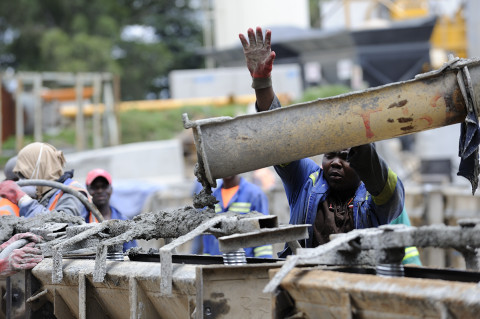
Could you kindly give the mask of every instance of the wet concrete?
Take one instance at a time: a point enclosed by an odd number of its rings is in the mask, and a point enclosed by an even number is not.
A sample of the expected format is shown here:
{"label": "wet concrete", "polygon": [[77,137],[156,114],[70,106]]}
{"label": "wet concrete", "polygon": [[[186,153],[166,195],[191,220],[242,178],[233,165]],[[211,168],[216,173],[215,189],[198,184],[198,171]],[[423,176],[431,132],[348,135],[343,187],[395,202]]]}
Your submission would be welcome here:
{"label": "wet concrete", "polygon": [[194,170],[194,174],[197,178],[197,181],[202,185],[203,189],[199,193],[194,195],[193,204],[194,208],[199,208],[208,207],[213,209],[215,204],[219,201],[212,195],[212,187],[217,185],[210,185],[207,178],[205,172],[204,167],[200,162],[195,164]]}
{"label": "wet concrete", "polygon": [[85,224],[83,218],[60,212],[53,211],[47,214],[43,214],[35,217],[29,218],[20,217],[12,216],[2,216],[0,219],[0,242],[5,242],[12,236],[17,233],[21,233],[28,232],[35,228],[39,228],[43,227],[47,223],[65,223],[69,225],[78,225]]}

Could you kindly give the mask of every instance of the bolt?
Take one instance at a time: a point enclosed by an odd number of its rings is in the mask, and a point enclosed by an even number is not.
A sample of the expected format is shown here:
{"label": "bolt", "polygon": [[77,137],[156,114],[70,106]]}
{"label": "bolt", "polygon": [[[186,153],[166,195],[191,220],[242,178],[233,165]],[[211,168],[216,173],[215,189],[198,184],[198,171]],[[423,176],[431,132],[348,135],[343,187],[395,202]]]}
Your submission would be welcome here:
{"label": "bolt", "polygon": [[206,307],[205,310],[205,316],[211,316],[212,315],[211,308],[210,307]]}

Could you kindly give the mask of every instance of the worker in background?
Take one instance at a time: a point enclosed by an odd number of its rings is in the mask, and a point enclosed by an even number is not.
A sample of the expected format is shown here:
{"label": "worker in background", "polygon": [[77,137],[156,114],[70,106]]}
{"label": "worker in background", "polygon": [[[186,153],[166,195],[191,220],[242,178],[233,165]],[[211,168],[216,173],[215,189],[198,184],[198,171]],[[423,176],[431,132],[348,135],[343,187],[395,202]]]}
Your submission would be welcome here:
{"label": "worker in background", "polygon": [[[13,236],[6,242],[0,245],[0,278],[4,278],[12,275],[19,271],[34,268],[37,264],[43,260],[42,252],[39,248],[35,247],[36,243],[39,243],[43,241],[42,237],[26,232],[28,233],[20,233]],[[26,240],[28,243],[20,243],[19,240]]]}
{"label": "worker in background", "polygon": [[[124,220],[128,219],[114,207],[110,205],[110,199],[113,190],[112,185],[112,179],[110,174],[104,169],[96,168],[87,173],[86,182],[87,190],[91,196],[93,204],[97,207],[105,220],[115,219]],[[125,252],[129,249],[137,246],[136,240],[132,240],[123,244],[123,251]],[[91,213],[89,213],[84,216],[87,223],[95,222],[95,221]]]}
{"label": "worker in background", "polygon": [[[6,198],[0,197],[0,216],[5,215],[14,215],[18,217],[20,216],[19,207]],[[18,177],[13,172],[13,168],[16,166],[17,156],[13,156],[5,163],[4,170],[5,180],[18,181]]]}
{"label": "worker in background", "polygon": [[[34,142],[21,149],[17,156],[17,162],[13,170],[20,180],[25,179],[36,179],[60,182],[82,193],[88,197],[86,189],[78,182],[73,179],[73,170],[69,171],[64,171],[66,162],[62,152],[58,150],[53,146],[47,143]],[[47,213],[53,210],[60,211],[77,216],[81,216],[84,206],[80,200],[73,195],[64,192],[59,189],[46,186],[35,186],[31,189],[35,191],[28,194],[27,190],[19,187],[14,181],[8,180],[0,183],[0,196],[8,199],[13,203],[19,206],[20,210],[20,216],[25,217],[32,217],[41,214]]]}
{"label": "worker in background", "polygon": [[[243,178],[238,175],[224,178],[213,192],[213,196],[219,201],[215,206],[215,212],[220,213],[231,212],[239,214],[245,214],[254,211],[268,215],[268,201],[267,197],[259,187],[253,184],[248,182]],[[272,258],[273,251],[271,245],[263,245],[263,246],[244,248],[247,257]],[[203,235],[203,253],[209,255],[221,255],[219,248],[218,241],[213,235]]]}
{"label": "worker in background", "polygon": [[[308,238],[300,242],[302,247],[311,248],[327,243],[331,234],[348,232],[354,229],[374,227],[384,224],[411,224],[404,208],[404,190],[402,182],[377,153],[374,144],[367,144],[324,154],[322,168],[310,159],[303,159],[281,165],[274,166],[284,185],[290,208],[290,224],[311,224]],[[271,73],[276,52],[271,51],[271,31],[267,29],[264,39],[262,29],[258,26],[255,31],[250,28],[247,32],[248,41],[244,34],[239,35],[248,68],[252,77],[252,88],[255,89],[257,112],[265,111],[282,107],[272,88]],[[414,247],[407,247],[403,263],[420,264],[418,250]],[[279,255],[283,257],[292,253],[291,248],[287,246]]]}

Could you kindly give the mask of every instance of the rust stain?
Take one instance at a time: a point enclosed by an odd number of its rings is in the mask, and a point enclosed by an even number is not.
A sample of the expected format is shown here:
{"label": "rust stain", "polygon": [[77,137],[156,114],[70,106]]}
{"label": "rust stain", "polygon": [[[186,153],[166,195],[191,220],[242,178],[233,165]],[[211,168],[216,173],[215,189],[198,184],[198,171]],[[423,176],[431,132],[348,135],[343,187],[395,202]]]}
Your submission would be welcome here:
{"label": "rust stain", "polygon": [[401,117],[403,118],[399,118],[396,120],[400,123],[404,123],[411,122],[413,121],[413,118],[409,118]]}
{"label": "rust stain", "polygon": [[367,138],[371,138],[375,135],[371,129],[370,120],[370,115],[373,113],[381,111],[383,109],[378,109],[374,110],[366,110],[365,113],[357,114],[362,117],[366,131],[366,136]]}
{"label": "rust stain", "polygon": [[428,126],[431,126],[433,122],[433,121],[432,117],[431,117],[427,115],[420,117],[420,120],[424,120],[428,122]]}
{"label": "rust stain", "polygon": [[437,93],[432,99],[431,103],[429,104],[433,107],[437,107],[437,105],[436,104],[439,99],[443,97],[442,96],[440,93]]}
{"label": "rust stain", "polygon": [[403,109],[402,107],[402,112],[404,116],[410,115],[408,114],[410,113],[408,107],[404,107]]}
{"label": "rust stain", "polygon": [[399,128],[403,131],[409,131],[414,129],[414,126],[412,125],[410,125],[405,127]]}
{"label": "rust stain", "polygon": [[394,120],[390,118],[386,120],[388,121],[386,122],[393,123],[394,121]]}
{"label": "rust stain", "polygon": [[406,100],[400,100],[402,101],[395,102],[388,106],[388,109],[396,107],[402,107],[408,103],[408,101]]}

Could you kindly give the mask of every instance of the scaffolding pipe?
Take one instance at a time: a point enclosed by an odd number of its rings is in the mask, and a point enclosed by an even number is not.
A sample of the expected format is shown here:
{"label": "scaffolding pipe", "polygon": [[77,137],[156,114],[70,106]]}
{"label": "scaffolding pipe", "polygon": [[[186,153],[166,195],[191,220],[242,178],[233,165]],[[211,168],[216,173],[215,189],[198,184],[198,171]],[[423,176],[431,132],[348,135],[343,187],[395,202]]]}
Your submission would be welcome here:
{"label": "scaffolding pipe", "polygon": [[216,179],[246,172],[273,165],[288,163],[292,161],[337,150],[424,131],[463,122],[467,113],[466,104],[457,80],[457,73],[466,66],[469,71],[475,99],[480,102],[480,59],[457,59],[434,71],[418,75],[412,80],[394,83],[361,91],[294,105],[270,111],[240,116],[234,118],[226,117],[189,121],[187,114],[183,115],[184,127],[193,129],[199,164],[204,171],[208,181],[212,186],[216,185]]}

